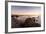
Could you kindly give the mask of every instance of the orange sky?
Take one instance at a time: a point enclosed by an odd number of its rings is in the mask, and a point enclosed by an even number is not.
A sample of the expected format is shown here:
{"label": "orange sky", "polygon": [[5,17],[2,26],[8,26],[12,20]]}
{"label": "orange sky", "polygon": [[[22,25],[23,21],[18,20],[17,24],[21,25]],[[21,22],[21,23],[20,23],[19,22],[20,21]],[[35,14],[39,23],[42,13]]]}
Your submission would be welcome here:
{"label": "orange sky", "polygon": [[12,15],[27,15],[38,16],[40,15],[40,12],[28,12],[24,13],[16,12],[12,12]]}

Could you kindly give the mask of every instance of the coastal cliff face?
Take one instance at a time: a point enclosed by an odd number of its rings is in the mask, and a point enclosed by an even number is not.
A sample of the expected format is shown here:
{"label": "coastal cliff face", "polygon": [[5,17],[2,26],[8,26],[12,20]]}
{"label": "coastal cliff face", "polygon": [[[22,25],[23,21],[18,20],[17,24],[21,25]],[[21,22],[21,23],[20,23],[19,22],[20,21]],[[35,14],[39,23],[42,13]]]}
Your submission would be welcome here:
{"label": "coastal cliff face", "polygon": [[[11,21],[12,21],[12,24],[11,24],[12,26],[11,26],[12,28],[21,28],[21,27],[37,27],[37,26],[40,27],[40,24],[41,24],[41,17],[40,16],[35,17],[35,16],[13,16],[11,17],[12,20]],[[32,22],[33,19],[35,18],[35,21]],[[33,18],[34,17],[34,18]],[[30,18],[30,19],[29,18]],[[34,23],[33,22],[34,22]],[[33,24],[32,24],[33,23]],[[34,25],[34,26],[33,25]]]}

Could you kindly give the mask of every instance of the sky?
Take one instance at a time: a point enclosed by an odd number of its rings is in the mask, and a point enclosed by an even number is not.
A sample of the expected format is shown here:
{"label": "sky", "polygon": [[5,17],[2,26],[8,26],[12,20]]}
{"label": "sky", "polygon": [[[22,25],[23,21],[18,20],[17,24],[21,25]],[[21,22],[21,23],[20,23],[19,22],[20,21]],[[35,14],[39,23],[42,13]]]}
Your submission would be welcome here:
{"label": "sky", "polygon": [[41,10],[41,7],[31,6],[11,6],[11,14],[39,14]]}

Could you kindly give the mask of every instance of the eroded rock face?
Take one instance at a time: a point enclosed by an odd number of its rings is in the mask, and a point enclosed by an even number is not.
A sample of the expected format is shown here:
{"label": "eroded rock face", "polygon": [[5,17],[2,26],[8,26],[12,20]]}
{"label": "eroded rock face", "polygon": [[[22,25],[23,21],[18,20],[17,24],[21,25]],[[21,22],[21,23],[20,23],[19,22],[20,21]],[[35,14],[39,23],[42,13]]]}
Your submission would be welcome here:
{"label": "eroded rock face", "polygon": [[28,18],[25,20],[24,27],[40,27],[40,24],[36,23],[35,22],[35,18],[34,17],[32,18]]}
{"label": "eroded rock face", "polygon": [[41,25],[35,22],[35,17],[29,18],[30,17],[20,16],[22,17],[17,16],[13,16],[10,18],[12,18],[11,22],[12,20],[12,26],[10,27],[14,28],[18,28],[27,27],[40,27]]}

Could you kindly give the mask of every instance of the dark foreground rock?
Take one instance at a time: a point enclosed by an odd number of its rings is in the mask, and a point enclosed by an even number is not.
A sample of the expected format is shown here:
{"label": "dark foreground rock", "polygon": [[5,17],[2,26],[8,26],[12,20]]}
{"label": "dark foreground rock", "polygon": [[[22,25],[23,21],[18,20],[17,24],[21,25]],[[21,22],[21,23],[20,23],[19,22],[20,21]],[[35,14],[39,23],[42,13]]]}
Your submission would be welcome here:
{"label": "dark foreground rock", "polygon": [[40,27],[41,25],[37,23],[35,23],[35,18],[34,17],[32,18],[27,18],[24,23],[20,20],[16,19],[13,17],[12,18],[12,26],[10,27],[15,28],[19,28],[30,27]]}

